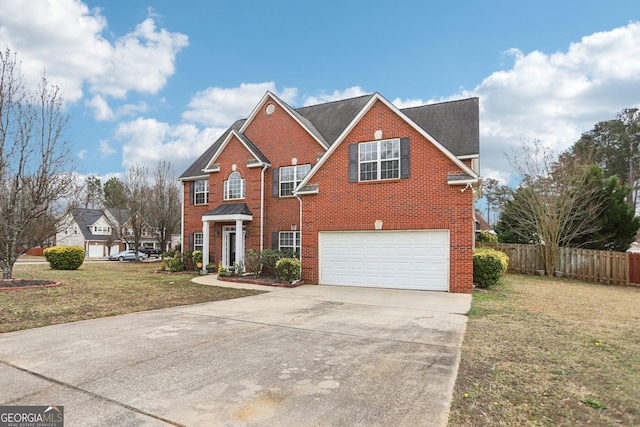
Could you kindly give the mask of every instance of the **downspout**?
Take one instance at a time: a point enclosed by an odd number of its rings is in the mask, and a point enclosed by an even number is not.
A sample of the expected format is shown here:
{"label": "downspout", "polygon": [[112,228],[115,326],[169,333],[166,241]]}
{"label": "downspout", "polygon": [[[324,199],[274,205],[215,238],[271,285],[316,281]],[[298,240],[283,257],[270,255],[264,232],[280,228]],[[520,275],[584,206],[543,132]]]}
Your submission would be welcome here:
{"label": "downspout", "polygon": [[269,165],[265,163],[261,171],[261,196],[260,219],[260,254],[264,249],[264,204],[265,200],[264,183],[265,172]]}
{"label": "downspout", "polygon": [[[181,252],[185,252],[184,245],[184,230],[185,222],[184,224],[185,208],[184,196],[185,194],[185,183],[186,182],[182,181],[183,187],[182,187],[181,218],[181,233],[180,248]],[[174,249],[176,248],[171,248]]]}
{"label": "downspout", "polygon": [[299,213],[299,227],[298,227],[300,231],[300,279],[298,280],[302,280],[302,251],[303,243],[302,234],[303,236],[302,229],[302,218],[303,214],[302,209],[302,201],[301,197],[297,194],[295,194],[295,196],[299,201],[300,210]]}

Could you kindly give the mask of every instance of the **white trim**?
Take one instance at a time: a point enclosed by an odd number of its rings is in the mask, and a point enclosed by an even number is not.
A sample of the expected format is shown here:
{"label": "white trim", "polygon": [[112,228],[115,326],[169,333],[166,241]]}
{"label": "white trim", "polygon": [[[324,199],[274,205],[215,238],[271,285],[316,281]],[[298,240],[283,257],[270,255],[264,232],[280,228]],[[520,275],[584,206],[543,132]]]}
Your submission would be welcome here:
{"label": "white trim", "polygon": [[[236,232],[237,228],[236,226],[222,226],[222,252],[221,261],[226,268],[232,269],[234,266],[230,262],[228,254],[229,248],[230,237],[231,233],[236,233]],[[242,226],[242,239],[243,243],[242,245],[244,248],[244,243],[246,243],[246,230],[244,224]],[[237,235],[236,236],[236,261],[239,260],[238,254]],[[244,261],[241,257],[240,260],[241,260]]]}
{"label": "white trim", "polygon": [[[305,186],[326,161],[344,141],[348,135],[372,107],[376,101],[380,101],[389,108],[414,129],[430,142],[457,166],[475,179],[479,179],[479,175],[477,174],[467,166],[457,157],[443,146],[433,137],[409,118],[396,107],[376,92],[336,140],[314,166],[297,188],[301,188]],[[296,189],[293,193],[296,194]]]}
{"label": "white trim", "polygon": [[245,142],[240,132],[235,130],[231,130],[218,149],[214,154],[203,170],[203,171],[208,172],[218,172],[215,170],[215,162],[219,156],[223,151],[233,137],[236,137],[240,142],[258,162],[263,163],[259,157]]}
{"label": "white trim", "polygon": [[302,128],[306,130],[308,134],[326,150],[329,147],[322,141],[303,123],[298,119],[298,117],[291,112],[292,108],[279,99],[276,95],[269,91],[267,91],[248,117],[240,129],[240,132],[243,133],[248,127],[255,117],[263,108],[265,104],[269,99],[276,103],[290,115]]}
{"label": "white trim", "polygon": [[178,180],[184,183],[185,182],[198,181],[196,180],[208,179],[210,175],[206,174],[205,175],[193,176],[195,177],[179,178]]}
{"label": "white trim", "polygon": [[467,185],[474,184],[478,182],[478,179],[468,179],[464,180],[448,180],[447,183],[449,185]]}
{"label": "white trim", "polygon": [[204,169],[202,170],[208,173],[213,173],[220,172],[220,165],[213,165],[209,168]]}
{"label": "white trim", "polygon": [[302,191],[302,189],[299,190],[294,192],[294,195],[304,195],[317,194],[319,193],[319,189],[317,186],[313,186],[315,187],[311,190]]}
{"label": "white trim", "polygon": [[239,214],[229,214],[227,215],[204,215],[201,217],[202,221],[219,222],[226,222],[239,220],[244,221],[253,221],[253,215]]}
{"label": "white trim", "polygon": [[470,155],[458,156],[458,159],[463,160],[465,160],[477,158],[481,157],[477,154],[473,154],[475,155]]}

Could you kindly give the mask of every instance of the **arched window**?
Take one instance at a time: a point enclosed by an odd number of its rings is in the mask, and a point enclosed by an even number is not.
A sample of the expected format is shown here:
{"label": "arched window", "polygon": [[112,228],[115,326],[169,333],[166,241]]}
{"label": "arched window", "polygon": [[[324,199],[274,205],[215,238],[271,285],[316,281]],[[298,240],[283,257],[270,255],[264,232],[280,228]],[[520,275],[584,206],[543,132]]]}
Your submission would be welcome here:
{"label": "arched window", "polygon": [[240,172],[234,171],[229,176],[228,180],[224,181],[224,200],[243,199],[245,196],[245,180],[241,178]]}

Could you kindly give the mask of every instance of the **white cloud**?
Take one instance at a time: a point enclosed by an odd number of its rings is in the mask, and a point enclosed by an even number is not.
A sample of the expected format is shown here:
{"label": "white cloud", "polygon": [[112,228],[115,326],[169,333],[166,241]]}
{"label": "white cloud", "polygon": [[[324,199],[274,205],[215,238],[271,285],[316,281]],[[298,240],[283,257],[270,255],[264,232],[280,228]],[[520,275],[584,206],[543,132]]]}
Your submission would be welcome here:
{"label": "white cloud", "polygon": [[526,54],[514,48],[504,53],[514,59],[511,68],[495,72],[483,80],[481,84],[472,90],[461,92],[444,100],[475,96],[480,98],[481,167],[483,175],[500,178],[503,182],[512,169],[503,153],[512,153],[512,148],[532,139],[538,139],[559,151],[569,148],[583,133],[593,128],[597,122],[611,119],[624,108],[640,106],[640,23],[632,23],[624,27],[587,36],[569,46],[566,52],[558,52],[551,54],[535,51]]}
{"label": "white cloud", "polygon": [[179,33],[171,33],[164,29],[156,30],[155,22],[150,17],[137,26],[134,31],[117,40],[104,73],[96,74],[90,78],[92,92],[104,94],[123,99],[129,91],[155,94],[166,84],[167,78],[175,72],[175,57],[180,50],[188,45],[188,37]]}
{"label": "white cloud", "polygon": [[[186,35],[156,28],[153,19],[149,18],[138,25],[134,31],[119,38],[113,44],[102,37],[108,23],[98,9],[90,9],[79,0],[30,0],[27,8],[23,2],[0,2],[0,46],[7,46],[17,53],[22,64],[22,72],[31,84],[36,84],[44,71],[51,82],[60,86],[67,102],[75,102],[83,97],[83,86],[87,83],[91,94],[123,98],[130,91],[156,94],[166,83],[167,78],[175,72],[175,55],[189,43]],[[96,105],[89,104],[95,111]]]}
{"label": "white cloud", "polygon": [[102,158],[105,158],[110,156],[116,153],[116,150],[112,147],[111,146],[107,140],[102,140],[99,142],[99,146],[98,150],[100,153]]}
{"label": "white cloud", "polygon": [[140,102],[136,104],[127,104],[117,107],[115,113],[108,104],[106,100],[100,95],[96,95],[89,100],[85,101],[85,106],[89,108],[92,111],[94,119],[98,121],[112,121],[124,117],[132,117],[147,111],[148,105],[144,102]]}
{"label": "white cloud", "polygon": [[120,123],[116,132],[116,137],[125,141],[123,147],[123,167],[127,168],[137,164],[146,165],[152,170],[160,160],[170,161],[176,171],[180,173],[184,170],[214,142],[226,128],[207,128],[203,130],[191,124],[182,124],[173,126],[153,119],[138,118],[132,121]]}
{"label": "white cloud", "polygon": [[78,152],[77,156],[80,160],[84,160],[86,158],[88,151],[89,150],[83,149]]}
{"label": "white cloud", "polygon": [[92,110],[95,120],[100,121],[109,121],[114,119],[114,113],[107,103],[107,101],[101,96],[96,94],[92,99],[85,101],[85,106]]}
{"label": "white cloud", "polygon": [[262,83],[242,83],[239,87],[233,88],[210,87],[194,95],[188,105],[189,109],[182,114],[182,118],[187,121],[202,124],[206,126],[229,127],[236,119],[246,118],[266,92],[270,91],[287,103],[293,103],[297,95],[297,89],[287,88],[280,92],[276,91],[276,84],[272,81]]}

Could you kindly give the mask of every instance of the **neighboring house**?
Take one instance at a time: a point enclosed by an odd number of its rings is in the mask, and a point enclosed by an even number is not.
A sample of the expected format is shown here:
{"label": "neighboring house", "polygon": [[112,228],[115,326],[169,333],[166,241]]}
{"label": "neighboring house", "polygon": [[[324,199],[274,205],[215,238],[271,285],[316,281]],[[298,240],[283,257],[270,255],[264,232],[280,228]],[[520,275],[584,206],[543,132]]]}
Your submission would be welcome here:
{"label": "neighboring house", "polygon": [[56,235],[56,244],[60,246],[82,246],[85,250],[85,255],[90,258],[100,258],[108,256],[111,250],[118,251],[120,247],[118,239],[114,237],[111,223],[108,219],[103,210],[95,209],[82,209],[78,208],[72,210],[70,215],[65,218],[62,222],[62,228]]}
{"label": "neighboring house", "polygon": [[496,234],[493,228],[490,223],[486,220],[484,218],[480,213],[480,212],[476,210],[475,213],[475,229],[476,233],[485,232],[487,232],[491,234]]}
{"label": "neighboring house", "polygon": [[[82,246],[85,250],[85,255],[89,258],[100,258],[107,257],[110,253],[132,248],[132,244],[127,244],[126,240],[118,237],[117,228],[120,221],[115,218],[122,218],[125,223],[122,229],[126,231],[130,216],[119,213],[115,214],[113,210],[89,209],[76,208],[72,210],[70,215],[63,220],[61,229],[56,235],[56,244],[62,246]],[[156,241],[151,234],[141,239],[140,245],[154,246]]]}
{"label": "neighboring house", "polygon": [[245,120],[236,121],[179,177],[184,186],[183,215],[183,249],[203,249],[203,259],[229,266],[242,260],[247,249],[290,249],[300,254],[304,283],[434,290],[471,293],[473,280],[472,251],[474,243],[474,196],[479,180],[479,107],[477,98],[399,109],[378,93],[309,107],[293,108],[268,91]]}

